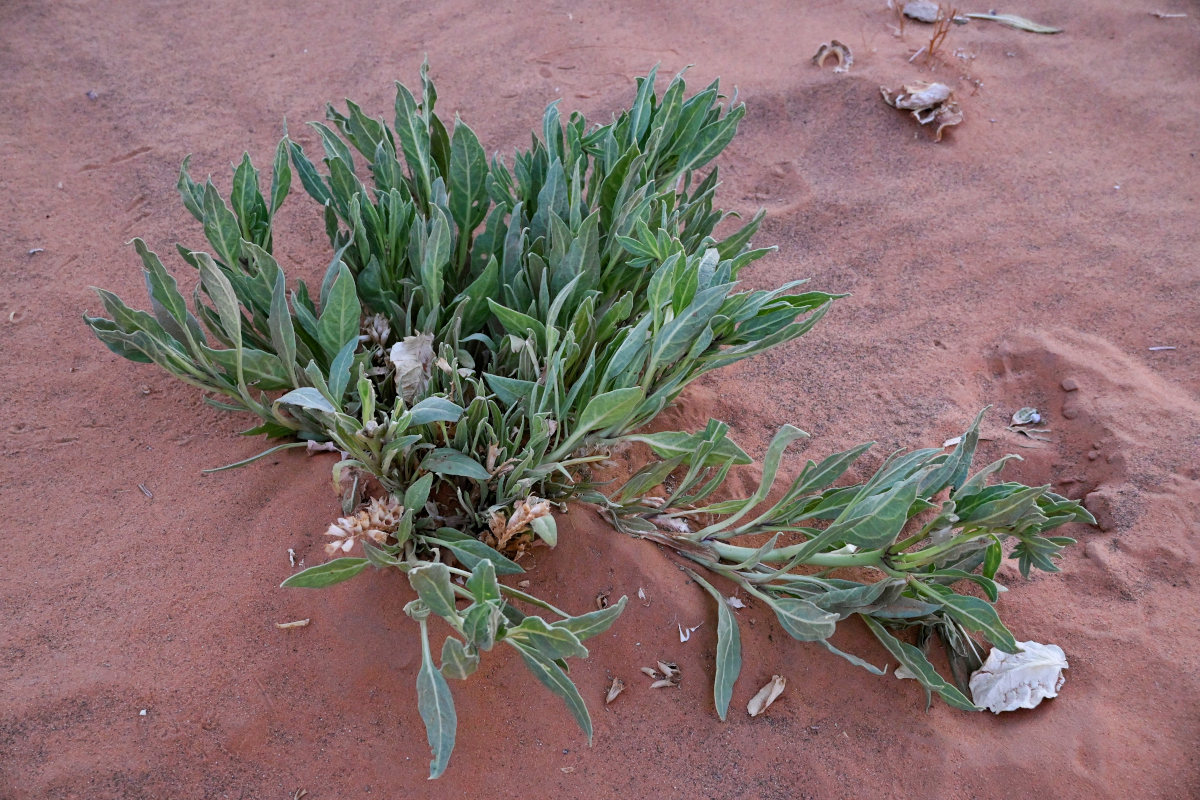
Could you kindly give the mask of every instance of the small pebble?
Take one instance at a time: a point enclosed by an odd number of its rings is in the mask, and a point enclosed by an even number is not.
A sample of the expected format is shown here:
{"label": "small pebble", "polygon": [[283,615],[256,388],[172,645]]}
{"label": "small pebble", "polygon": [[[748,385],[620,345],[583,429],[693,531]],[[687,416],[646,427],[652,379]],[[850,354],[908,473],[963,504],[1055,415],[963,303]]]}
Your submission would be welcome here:
{"label": "small pebble", "polygon": [[1077,382],[1074,379],[1066,378],[1061,383],[1062,390],[1066,392],[1073,392],[1079,389]]}
{"label": "small pebble", "polygon": [[940,9],[938,4],[927,0],[913,0],[904,4],[903,11],[904,15],[915,20],[927,23],[933,23],[937,21]]}
{"label": "small pebble", "polygon": [[1072,408],[1067,408],[1062,411],[1061,416],[1065,419],[1069,420],[1074,419],[1078,417],[1079,413],[1078,409]]}
{"label": "small pebble", "polygon": [[1093,450],[1088,452],[1087,457],[1089,461],[1094,461],[1098,458],[1100,454],[1097,450]]}
{"label": "small pebble", "polygon": [[86,93],[87,99],[94,101],[98,99],[98,93],[94,90],[90,90]]}

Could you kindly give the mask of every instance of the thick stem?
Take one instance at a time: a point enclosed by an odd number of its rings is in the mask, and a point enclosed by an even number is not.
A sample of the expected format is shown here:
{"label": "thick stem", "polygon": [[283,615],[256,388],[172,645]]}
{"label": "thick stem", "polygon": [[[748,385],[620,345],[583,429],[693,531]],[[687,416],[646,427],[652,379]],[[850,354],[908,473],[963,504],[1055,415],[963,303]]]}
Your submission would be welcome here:
{"label": "thick stem", "polygon": [[[829,568],[873,567],[879,568],[883,566],[884,549],[874,549],[851,554],[835,553],[819,553],[810,555],[801,562],[807,565]],[[736,563],[747,560],[756,552],[755,548],[733,545],[717,541],[709,541],[708,546],[723,559]],[[803,550],[806,542],[769,551],[761,560],[767,563],[785,562]]]}

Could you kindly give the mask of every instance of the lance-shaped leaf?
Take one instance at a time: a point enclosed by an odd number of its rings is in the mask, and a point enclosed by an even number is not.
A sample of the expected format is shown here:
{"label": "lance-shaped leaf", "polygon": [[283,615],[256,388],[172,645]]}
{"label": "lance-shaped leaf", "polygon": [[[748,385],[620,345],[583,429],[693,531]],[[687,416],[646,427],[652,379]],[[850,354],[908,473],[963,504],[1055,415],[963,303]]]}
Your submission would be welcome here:
{"label": "lance-shaped leaf", "polygon": [[439,670],[435,668],[430,650],[426,618],[419,619],[422,644],[422,662],[417,678],[418,709],[426,728],[427,739],[433,755],[430,765],[429,780],[437,779],[445,770],[455,743],[457,718],[450,690],[445,678]]}
{"label": "lance-shaped leaf", "polygon": [[941,677],[918,648],[896,638],[879,622],[868,615],[860,616],[875,636],[909,673],[925,687],[927,691],[935,691],[950,705],[963,710],[974,711],[979,710],[961,691]]}
{"label": "lance-shaped leaf", "polygon": [[293,575],[280,584],[282,588],[300,587],[305,588],[321,588],[345,581],[360,573],[368,564],[368,558],[337,558],[337,559],[311,567]]}
{"label": "lance-shaped leaf", "polygon": [[723,722],[726,718],[729,704],[731,700],[733,687],[740,673],[742,662],[740,634],[736,619],[731,609],[719,591],[689,568],[686,573],[712,596],[716,603],[718,612],[717,639],[714,686],[714,703],[719,717]]}
{"label": "lance-shaped leaf", "polygon": [[442,475],[450,475],[471,478],[485,482],[491,478],[491,474],[484,466],[474,459],[456,450],[449,448],[437,448],[429,453],[422,461],[420,469]]}
{"label": "lance-shaped leaf", "polygon": [[568,628],[550,626],[544,619],[536,616],[528,616],[518,626],[509,629],[506,640],[516,641],[539,652],[547,660],[553,661],[570,657],[587,657],[588,651]]}
{"label": "lance-shaped leaf", "polygon": [[826,639],[833,635],[839,617],[838,613],[827,612],[809,601],[792,597],[767,597],[766,599],[783,628],[793,637],[802,641],[813,641]]}
{"label": "lance-shaped leaf", "polygon": [[581,615],[555,621],[551,627],[562,628],[569,631],[582,641],[604,632],[612,625],[625,608],[627,603],[627,596],[622,596],[619,601],[604,608]]}
{"label": "lance-shaped leaf", "polygon": [[1016,640],[1000,619],[994,607],[984,600],[976,597],[958,594],[947,588],[939,586],[930,586],[920,581],[913,580],[911,584],[920,594],[933,602],[941,603],[946,613],[966,629],[982,633],[991,643],[1004,652],[1015,653],[1019,650]]}
{"label": "lance-shaped leaf", "polygon": [[505,641],[518,650],[526,666],[545,687],[563,699],[574,718],[587,737],[590,746],[593,730],[589,712],[577,688],[558,664],[546,659],[536,650],[520,642],[506,638]]}

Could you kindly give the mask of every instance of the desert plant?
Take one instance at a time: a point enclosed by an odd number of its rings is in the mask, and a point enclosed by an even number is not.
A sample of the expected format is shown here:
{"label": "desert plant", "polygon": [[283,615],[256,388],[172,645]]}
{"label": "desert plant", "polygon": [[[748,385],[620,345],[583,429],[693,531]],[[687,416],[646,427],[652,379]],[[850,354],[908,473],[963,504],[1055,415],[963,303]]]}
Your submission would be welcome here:
{"label": "desert plant", "polygon": [[[895,460],[873,481],[812,500],[813,478],[806,469],[781,505],[741,527],[730,527],[766,497],[767,487],[745,500],[697,505],[717,491],[730,468],[750,460],[717,422],[701,433],[636,433],[698,376],[803,335],[824,315],[837,295],[794,291],[800,280],[770,291],[737,291],[739,271],[769,251],[749,247],[762,214],[722,239],[714,231],[730,215],[713,208],[718,170],[709,164],[731,140],[745,107],[723,104],[716,82],[687,99],[681,75],[657,96],[654,71],[639,80],[632,106],[601,127],[547,108],[541,136],[515,155],[511,170],[498,156],[488,160],[473,131],[458,119],[449,129],[435,113],[436,90],[423,68],[419,97],[398,83],[394,126],[367,116],[353,102],[315,126],[324,154],[322,170],[286,135],[276,150],[266,196],[248,155],[236,166],[228,205],[210,180],[201,186],[182,167],[178,184],[184,204],[202,225],[213,253],[177,248],[199,275],[191,307],[159,258],[137,239],[152,310],[133,310],[112,293],[97,290],[108,316],[84,319],[111,351],[135,361],[152,362],[207,392],[217,408],[253,413],[260,423],[244,433],[292,440],[266,450],[318,445],[342,454],[333,471],[345,514],[327,530],[330,561],[295,574],[283,586],[319,587],[341,582],[372,566],[404,571],[419,598],[405,607],[422,635],[417,700],[433,753],[430,777],[442,774],[454,745],[456,719],[447,679],[469,677],[482,654],[502,642],[516,650],[539,681],[561,697],[590,739],[588,709],[566,672],[565,658],[588,654],[582,642],[610,626],[625,604],[574,616],[496,579],[520,572],[519,557],[535,541],[556,544],[553,505],[582,498],[609,508],[619,529],[657,539],[764,597],[775,608],[819,608],[812,596],[851,591],[849,584],[793,574],[794,567],[842,558],[867,529],[920,513],[937,491],[953,485],[955,503],[967,485],[944,457],[927,450]],[[876,531],[855,564],[883,570],[887,580],[855,589],[875,602],[913,605],[930,624],[958,634],[962,600],[940,600],[943,588],[974,568],[961,559],[946,567],[941,541],[915,552]],[[289,283],[272,254],[274,216],[289,193],[293,175],[321,206],[333,256],[319,284]],[[660,458],[609,498],[589,483],[587,469],[617,443],[645,442]],[[809,534],[808,543],[744,551],[728,540],[771,528]],[[650,521],[732,514],[691,537],[667,536]],[[685,474],[662,510],[648,505],[647,492],[675,469]],[[788,426],[768,451],[763,487],[773,482],[782,450],[798,433]],[[452,630],[435,665],[427,624],[432,613]],[[1036,489],[1052,522],[1083,515]],[[820,534],[797,523],[844,513]],[[727,655],[717,669],[721,693],[733,684]],[[737,636],[722,605],[723,644]],[[1045,525],[1027,536],[1046,555]],[[830,631],[828,608],[806,623]],[[825,465],[819,472],[826,487],[841,473]],[[998,527],[970,540],[1000,540]],[[986,549],[985,574],[999,550]]]}
{"label": "desert plant", "polygon": [[[1032,568],[1054,573],[1061,549],[1075,540],[1045,534],[1070,522],[1095,522],[1080,504],[1049,492],[1049,486],[1030,487],[1015,483],[987,484],[1013,455],[971,473],[982,411],[951,452],[936,448],[893,454],[863,484],[833,485],[871,445],[865,444],[806,465],[774,505],[761,508],[776,480],[781,457],[789,444],[807,434],[785,425],[773,439],[764,458],[762,483],[752,497],[705,504],[736,457],[723,424],[712,422],[704,433],[684,442],[675,434],[634,435],[664,459],[643,469],[609,497],[593,492],[585,498],[606,508],[617,528],[660,542],[729,581],[772,609],[782,628],[799,641],[815,641],[853,663],[880,674],[884,672],[828,643],[839,621],[857,614],[910,677],[957,708],[976,710],[967,693],[968,677],[982,663],[973,632],[1007,653],[1018,652],[1018,644],[992,606],[1004,589],[995,579],[1008,540],[1017,542],[1009,551],[1026,579]],[[721,593],[693,571],[691,576],[717,599],[718,635],[714,699],[723,720],[741,662],[737,622]],[[921,649],[894,636],[889,630],[915,628],[922,646],[936,633],[945,647],[955,684],[939,676]],[[668,497],[645,494],[673,473],[676,479]],[[972,584],[987,600],[955,589]],[[854,570],[849,576],[833,576],[837,570]]]}

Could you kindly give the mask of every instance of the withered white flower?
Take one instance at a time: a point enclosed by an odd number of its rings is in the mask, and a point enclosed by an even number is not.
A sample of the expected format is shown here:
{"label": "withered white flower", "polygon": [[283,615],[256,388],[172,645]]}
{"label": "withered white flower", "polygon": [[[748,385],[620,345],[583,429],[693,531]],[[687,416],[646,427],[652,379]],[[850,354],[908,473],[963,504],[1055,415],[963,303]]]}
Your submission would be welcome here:
{"label": "withered white flower", "polygon": [[1062,672],[1069,665],[1061,647],[1029,641],[1018,643],[1022,652],[1011,654],[993,648],[983,666],[972,674],[969,683],[973,702],[978,706],[987,708],[995,713],[1023,708],[1035,708],[1043,699],[1056,697],[1065,680]]}
{"label": "withered white flower", "polygon": [[397,389],[406,403],[412,403],[424,392],[429,380],[431,366],[434,360],[433,339],[432,334],[421,334],[406,337],[392,347],[389,357],[396,371],[395,377]]}

